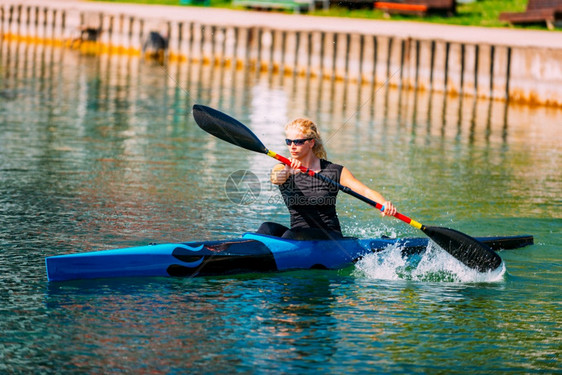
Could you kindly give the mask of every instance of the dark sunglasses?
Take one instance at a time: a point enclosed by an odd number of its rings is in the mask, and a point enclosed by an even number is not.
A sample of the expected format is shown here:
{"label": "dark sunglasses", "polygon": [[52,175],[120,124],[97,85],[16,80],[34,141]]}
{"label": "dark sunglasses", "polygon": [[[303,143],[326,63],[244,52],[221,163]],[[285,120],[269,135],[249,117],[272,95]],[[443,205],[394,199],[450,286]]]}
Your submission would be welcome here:
{"label": "dark sunglasses", "polygon": [[286,145],[290,146],[292,144],[290,143],[294,143],[296,146],[300,146],[302,145],[307,141],[313,139],[311,138],[307,138],[305,139],[292,139],[294,140],[289,139],[285,139],[285,141]]}

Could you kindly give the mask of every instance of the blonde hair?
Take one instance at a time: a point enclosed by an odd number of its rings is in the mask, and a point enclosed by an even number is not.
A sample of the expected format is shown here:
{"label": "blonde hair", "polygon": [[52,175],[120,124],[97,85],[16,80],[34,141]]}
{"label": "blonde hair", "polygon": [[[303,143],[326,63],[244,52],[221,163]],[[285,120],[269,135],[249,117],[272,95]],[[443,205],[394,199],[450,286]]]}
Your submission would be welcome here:
{"label": "blonde hair", "polygon": [[323,159],[327,159],[327,154],[324,147],[323,142],[317,127],[315,123],[309,119],[303,118],[297,118],[285,125],[285,131],[289,128],[295,128],[301,132],[306,138],[315,139],[315,144],[312,150],[316,157]]}

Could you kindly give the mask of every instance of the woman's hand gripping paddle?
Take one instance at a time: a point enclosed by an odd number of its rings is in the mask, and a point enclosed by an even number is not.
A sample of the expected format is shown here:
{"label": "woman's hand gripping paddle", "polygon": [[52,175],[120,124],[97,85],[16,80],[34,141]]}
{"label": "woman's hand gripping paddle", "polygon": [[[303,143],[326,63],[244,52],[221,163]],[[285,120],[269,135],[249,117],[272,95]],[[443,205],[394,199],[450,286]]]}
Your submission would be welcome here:
{"label": "woman's hand gripping paddle", "polygon": [[[395,213],[395,217],[412,226],[422,231],[438,245],[467,266],[482,272],[493,271],[501,265],[501,258],[492,250],[488,246],[465,234],[449,228],[426,226],[400,213]],[[290,165],[290,160],[266,148],[253,132],[237,120],[219,111],[209,107],[195,104],[193,108],[193,115],[199,127],[205,131],[225,141],[248,150],[265,154],[285,164]],[[300,167],[302,172],[335,186],[340,190],[361,200],[380,210],[384,209],[382,205],[328,178],[305,167]]]}

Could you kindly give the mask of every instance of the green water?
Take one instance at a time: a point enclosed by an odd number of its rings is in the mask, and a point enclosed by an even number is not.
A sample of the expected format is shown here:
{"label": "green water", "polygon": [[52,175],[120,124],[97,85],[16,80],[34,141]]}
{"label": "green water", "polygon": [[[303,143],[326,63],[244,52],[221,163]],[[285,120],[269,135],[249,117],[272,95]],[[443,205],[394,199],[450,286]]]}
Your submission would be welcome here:
{"label": "green water", "polygon": [[[562,138],[560,109],[534,108],[388,88],[300,77],[257,74],[253,71],[190,64],[161,66],[122,56],[85,56],[73,51],[45,46],[1,43],[0,55],[0,371],[7,373],[291,373],[560,373],[562,277],[561,233],[562,221]],[[475,236],[534,234],[535,246],[500,253],[504,262],[502,274],[493,279],[471,274],[440,256],[432,267],[410,267],[369,257],[352,269],[337,271],[309,271],[193,279],[169,278],[126,279],[47,283],[43,258],[53,255],[163,242],[227,238],[256,229],[263,220],[289,222],[276,190],[268,183],[267,172],[275,162],[264,156],[245,151],[210,137],[196,126],[189,112],[194,103],[206,104],[229,114],[249,126],[272,151],[284,152],[282,124],[297,116],[310,116],[321,126],[330,160],[344,164],[360,179],[383,193],[404,213],[425,224],[448,226]],[[342,195],[337,206],[345,233],[361,237],[422,236],[421,232],[393,219],[383,219],[371,208],[350,197]],[[231,202],[224,190],[229,175],[239,169],[252,171],[260,179],[260,196],[244,205]]]}

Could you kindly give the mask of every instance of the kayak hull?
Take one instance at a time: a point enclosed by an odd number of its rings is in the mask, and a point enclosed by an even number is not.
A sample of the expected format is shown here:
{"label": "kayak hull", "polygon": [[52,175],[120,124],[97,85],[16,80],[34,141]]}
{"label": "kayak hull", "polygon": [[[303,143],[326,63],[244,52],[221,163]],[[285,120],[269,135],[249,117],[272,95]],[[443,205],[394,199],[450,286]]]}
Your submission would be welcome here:
{"label": "kayak hull", "polygon": [[[61,281],[83,279],[123,277],[171,276],[184,277],[209,276],[254,272],[268,272],[301,269],[339,269],[347,267],[369,253],[381,251],[392,245],[400,246],[403,256],[424,252],[429,242],[427,238],[391,239],[364,239],[346,238],[337,241],[321,240],[304,241],[290,240],[247,232],[241,238],[225,240],[152,245],[54,256],[45,258],[48,281]],[[495,250],[522,247],[533,243],[533,236],[510,236],[477,238]]]}

